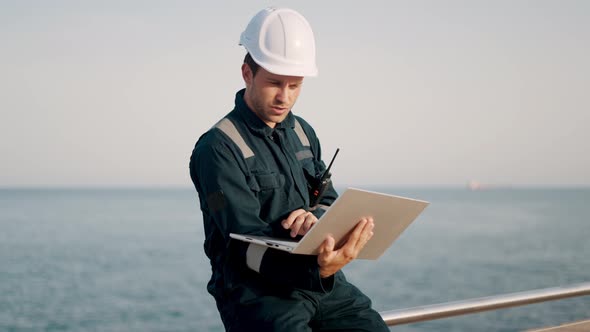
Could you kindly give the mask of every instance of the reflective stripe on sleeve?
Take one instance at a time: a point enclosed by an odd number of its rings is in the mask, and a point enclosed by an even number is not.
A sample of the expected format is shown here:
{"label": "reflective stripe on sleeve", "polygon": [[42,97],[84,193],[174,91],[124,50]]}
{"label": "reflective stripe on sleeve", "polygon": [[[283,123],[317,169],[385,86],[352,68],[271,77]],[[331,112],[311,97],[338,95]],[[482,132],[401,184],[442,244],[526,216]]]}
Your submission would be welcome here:
{"label": "reflective stripe on sleeve", "polygon": [[247,250],[246,255],[247,266],[251,269],[259,273],[260,273],[260,268],[261,264],[264,254],[268,248],[263,246],[252,243],[250,243]]}
{"label": "reflective stripe on sleeve", "polygon": [[310,146],[310,142],[301,125],[297,119],[295,119],[295,125],[294,130],[299,138],[303,146]]}
{"label": "reflective stripe on sleeve", "polygon": [[241,151],[245,159],[249,158],[254,156],[254,153],[246,143],[231,120],[224,118],[217,123],[214,127],[218,128],[228,136],[238,147]]}
{"label": "reflective stripe on sleeve", "polygon": [[317,209],[322,209],[326,211],[328,210],[330,206],[321,204],[318,204],[314,206],[309,209],[311,211],[313,211]]}
{"label": "reflective stripe on sleeve", "polygon": [[302,160],[308,158],[313,158],[313,153],[310,151],[312,150],[304,150],[297,152],[296,155],[297,160]]}

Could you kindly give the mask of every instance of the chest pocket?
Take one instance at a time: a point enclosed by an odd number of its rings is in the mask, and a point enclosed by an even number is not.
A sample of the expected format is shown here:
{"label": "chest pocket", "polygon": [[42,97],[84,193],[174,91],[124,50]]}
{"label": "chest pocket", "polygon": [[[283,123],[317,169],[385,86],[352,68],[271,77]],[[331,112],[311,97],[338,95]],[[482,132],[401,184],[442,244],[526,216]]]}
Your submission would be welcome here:
{"label": "chest pocket", "polygon": [[272,172],[270,173],[260,173],[252,175],[256,183],[252,189],[256,191],[263,191],[275,189],[281,187],[283,181],[281,181],[281,175],[277,173]]}
{"label": "chest pocket", "polygon": [[257,193],[271,190],[276,189],[284,185],[284,179],[280,174],[272,172],[257,172],[249,175],[246,178],[248,186],[253,192]]}

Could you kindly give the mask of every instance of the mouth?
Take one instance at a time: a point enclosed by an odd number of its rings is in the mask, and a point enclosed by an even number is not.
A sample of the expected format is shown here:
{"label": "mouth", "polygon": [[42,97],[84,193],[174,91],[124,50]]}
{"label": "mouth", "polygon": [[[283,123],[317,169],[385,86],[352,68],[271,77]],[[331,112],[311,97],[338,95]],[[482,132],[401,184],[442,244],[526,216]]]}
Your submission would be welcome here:
{"label": "mouth", "polygon": [[282,114],[288,111],[289,109],[286,107],[275,106],[271,106],[271,110],[275,113],[278,114]]}

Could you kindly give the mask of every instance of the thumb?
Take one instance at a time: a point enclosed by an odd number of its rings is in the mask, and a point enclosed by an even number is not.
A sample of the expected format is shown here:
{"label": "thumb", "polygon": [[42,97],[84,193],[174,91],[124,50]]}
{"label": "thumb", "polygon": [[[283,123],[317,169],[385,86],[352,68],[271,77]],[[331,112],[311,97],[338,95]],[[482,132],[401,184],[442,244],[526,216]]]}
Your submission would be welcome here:
{"label": "thumb", "polygon": [[332,235],[330,234],[328,234],[324,242],[325,244],[325,248],[328,253],[334,251],[335,243],[335,241]]}
{"label": "thumb", "polygon": [[334,248],[334,240],[332,236],[331,235],[327,235],[325,239],[320,246],[318,251],[320,256],[326,253],[327,252],[332,252]]}
{"label": "thumb", "polygon": [[331,259],[332,254],[333,256],[333,251],[335,243],[334,244],[335,241],[331,235],[327,235],[324,241],[321,245],[319,249],[319,253],[317,257],[318,265],[322,266],[326,265]]}

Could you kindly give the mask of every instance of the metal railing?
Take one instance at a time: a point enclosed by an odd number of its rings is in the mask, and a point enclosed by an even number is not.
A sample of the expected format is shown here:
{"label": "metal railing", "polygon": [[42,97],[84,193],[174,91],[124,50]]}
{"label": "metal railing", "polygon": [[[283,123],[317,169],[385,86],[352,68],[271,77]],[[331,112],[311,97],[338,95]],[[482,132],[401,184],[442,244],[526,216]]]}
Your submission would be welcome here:
{"label": "metal railing", "polygon": [[431,320],[485,311],[524,305],[586,295],[590,295],[590,282],[585,282],[566,286],[528,291],[464,300],[396,310],[386,311],[380,313],[386,324],[390,326]]}

